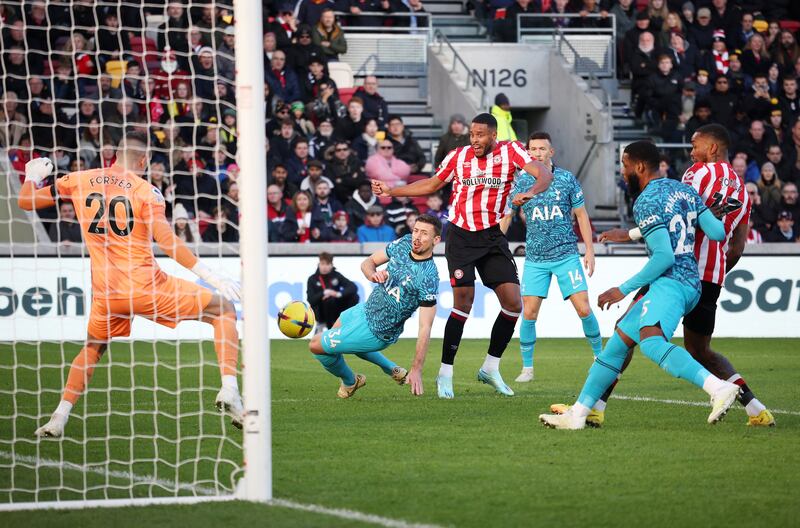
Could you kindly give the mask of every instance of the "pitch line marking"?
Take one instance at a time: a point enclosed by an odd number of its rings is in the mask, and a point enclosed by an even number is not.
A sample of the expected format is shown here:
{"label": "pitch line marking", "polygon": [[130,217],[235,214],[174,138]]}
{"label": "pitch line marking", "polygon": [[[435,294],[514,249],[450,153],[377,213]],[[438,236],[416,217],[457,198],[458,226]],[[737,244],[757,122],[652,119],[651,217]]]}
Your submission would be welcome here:
{"label": "pitch line marking", "polygon": [[[6,459],[12,462],[46,468],[58,468],[63,470],[94,474],[109,478],[128,480],[140,484],[156,485],[168,489],[176,489],[194,492],[204,496],[213,496],[218,494],[216,489],[157,478],[151,475],[140,475],[127,471],[111,470],[93,465],[83,465],[46,458],[14,454],[7,451],[0,451],[0,459]],[[303,511],[381,526],[388,528],[442,528],[438,525],[414,523],[400,519],[395,519],[349,509],[333,508],[315,504],[302,503],[287,499],[276,498],[267,503],[271,506]]]}
{"label": "pitch line marking", "polygon": [[[709,403],[704,401],[694,401],[670,399],[661,399],[635,395],[633,396],[611,394],[611,398],[615,399],[631,401],[648,402],[668,404],[703,407],[710,407]],[[800,416],[800,412],[789,410],[775,409],[767,408],[774,414],[780,414],[796,416]]]}

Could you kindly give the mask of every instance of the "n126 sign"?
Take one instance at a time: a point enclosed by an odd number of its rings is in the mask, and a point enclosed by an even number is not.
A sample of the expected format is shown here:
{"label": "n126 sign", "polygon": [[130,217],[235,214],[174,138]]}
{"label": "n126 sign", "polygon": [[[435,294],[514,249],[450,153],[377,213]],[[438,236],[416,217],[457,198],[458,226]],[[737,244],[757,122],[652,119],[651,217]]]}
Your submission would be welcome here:
{"label": "n126 sign", "polygon": [[509,88],[516,87],[521,88],[527,86],[527,71],[524,69],[519,69],[513,70],[505,68],[501,69],[485,68],[481,70],[475,69],[472,70],[474,87],[479,79],[484,86],[492,88]]}

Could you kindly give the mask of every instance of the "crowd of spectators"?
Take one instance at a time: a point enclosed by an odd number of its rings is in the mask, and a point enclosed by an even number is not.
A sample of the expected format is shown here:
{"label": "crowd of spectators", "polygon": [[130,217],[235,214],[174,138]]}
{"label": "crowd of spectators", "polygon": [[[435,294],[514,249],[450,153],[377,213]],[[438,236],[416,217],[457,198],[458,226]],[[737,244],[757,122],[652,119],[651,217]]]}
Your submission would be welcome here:
{"label": "crowd of spectators", "polygon": [[[231,2],[147,2],[141,8],[129,3],[80,1],[53,3],[35,0],[2,2],[0,11],[3,24],[0,84],[0,148],[7,150],[10,165],[22,180],[25,163],[34,157],[51,156],[58,171],[43,186],[72,171],[110,166],[114,162],[116,145],[126,130],[138,130],[149,135],[152,156],[146,177],[163,192],[176,233],[189,242],[238,242],[238,181],[243,175],[237,163],[237,123],[235,81],[235,22]],[[264,0],[263,49],[266,115],[269,240],[299,242],[392,239],[406,229],[407,214],[428,208],[422,203],[376,201],[363,187],[370,177],[401,185],[410,178],[429,176],[426,155],[399,115],[391,115],[376,78],[368,75],[357,89],[339,90],[327,66],[347,51],[346,26],[416,27],[425,13],[420,0],[297,0],[286,2]],[[71,203],[63,203],[39,213],[52,240],[67,243],[82,241]],[[159,25],[152,24],[152,15],[161,16]]]}

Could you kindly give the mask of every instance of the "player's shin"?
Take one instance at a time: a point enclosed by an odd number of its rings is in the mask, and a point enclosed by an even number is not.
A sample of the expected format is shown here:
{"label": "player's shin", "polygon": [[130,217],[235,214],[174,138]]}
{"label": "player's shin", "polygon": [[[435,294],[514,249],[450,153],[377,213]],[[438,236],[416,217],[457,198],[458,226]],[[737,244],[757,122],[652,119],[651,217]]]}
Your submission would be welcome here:
{"label": "player's shin", "polygon": [[237,373],[239,346],[239,340],[238,331],[236,327],[236,317],[234,313],[226,312],[214,318],[211,322],[214,332],[214,343],[221,375],[223,387],[229,387],[238,391]]}
{"label": "player's shin", "polygon": [[104,349],[96,345],[89,344],[82,349],[72,362],[63,394],[62,399],[70,405],[59,405],[59,409],[68,413],[78,400],[85,390],[93,374],[94,368],[101,358]]}
{"label": "player's shin", "polygon": [[512,312],[502,308],[493,326],[491,334],[488,352],[482,370],[488,373],[497,370],[499,366],[499,361],[512,337],[520,313]]}
{"label": "player's shin", "polygon": [[357,353],[356,356],[364,360],[374,364],[381,368],[387,375],[392,375],[393,369],[398,365],[390,360],[380,352],[369,352],[367,353]]}
{"label": "player's shin", "polygon": [[596,357],[577,402],[586,408],[586,412],[595,406],[602,396],[616,381],[621,372],[627,354],[628,348],[618,333],[614,332],[601,353]]}
{"label": "player's shin", "polygon": [[672,376],[686,380],[705,390],[704,384],[709,377],[716,379],[690,355],[688,351],[683,348],[668,342],[664,336],[652,336],[641,341],[640,348],[644,354]]}
{"label": "player's shin", "polygon": [[602,339],[600,332],[599,324],[593,312],[591,312],[586,316],[581,318],[582,325],[584,334],[590,345],[595,356],[599,355],[602,350]]}
{"label": "player's shin", "polygon": [[442,357],[441,362],[440,375],[448,377],[452,377],[452,369],[455,357],[457,353],[463,333],[468,314],[459,310],[453,309],[447,321],[444,332],[444,337],[442,345]]}
{"label": "player's shin", "polygon": [[534,352],[536,340],[536,319],[523,319],[521,324],[520,337],[520,347],[522,359],[522,364],[523,368],[532,368],[534,360]]}
{"label": "player's shin", "polygon": [[353,386],[356,382],[355,375],[344,359],[341,354],[330,355],[324,354],[314,354],[314,356],[328,372],[341,379],[343,384],[346,386]]}

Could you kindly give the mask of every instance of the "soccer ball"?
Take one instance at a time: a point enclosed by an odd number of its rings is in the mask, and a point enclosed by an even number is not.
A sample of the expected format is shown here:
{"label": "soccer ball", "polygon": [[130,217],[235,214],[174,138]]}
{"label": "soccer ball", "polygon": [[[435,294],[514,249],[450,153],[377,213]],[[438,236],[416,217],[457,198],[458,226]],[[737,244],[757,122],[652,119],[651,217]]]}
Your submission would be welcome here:
{"label": "soccer ball", "polygon": [[313,310],[306,302],[300,301],[291,301],[282,308],[278,314],[278,325],[281,332],[286,336],[290,338],[302,338],[309,334],[314,327],[315,323],[315,316]]}

